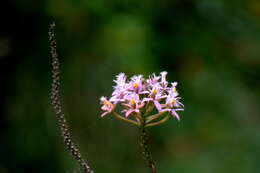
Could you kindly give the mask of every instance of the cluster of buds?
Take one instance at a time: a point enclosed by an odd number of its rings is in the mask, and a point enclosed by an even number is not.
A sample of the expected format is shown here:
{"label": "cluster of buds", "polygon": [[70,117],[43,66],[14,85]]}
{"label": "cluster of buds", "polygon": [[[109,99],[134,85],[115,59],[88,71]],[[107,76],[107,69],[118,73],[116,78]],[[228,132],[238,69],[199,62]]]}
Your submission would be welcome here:
{"label": "cluster of buds", "polygon": [[[116,76],[114,90],[111,97],[109,99],[103,96],[100,99],[102,105],[101,109],[104,111],[101,116],[102,117],[110,113],[119,119],[136,125],[141,127],[147,127],[159,125],[168,120],[172,116],[178,120],[180,120],[180,118],[176,111],[184,111],[184,105],[179,101],[180,99],[179,94],[176,89],[177,81],[169,84],[166,78],[167,72],[161,72],[160,76],[152,75],[146,80],[142,75],[134,76],[127,82],[126,76],[123,72]],[[118,110],[125,115],[120,115],[117,110]]]}

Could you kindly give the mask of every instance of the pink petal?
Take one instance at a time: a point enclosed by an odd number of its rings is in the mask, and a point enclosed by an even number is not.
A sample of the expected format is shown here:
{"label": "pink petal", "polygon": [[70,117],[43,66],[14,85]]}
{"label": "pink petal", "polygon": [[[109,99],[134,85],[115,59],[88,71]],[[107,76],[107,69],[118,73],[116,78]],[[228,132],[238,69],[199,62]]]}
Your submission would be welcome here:
{"label": "pink petal", "polygon": [[154,104],[158,111],[161,112],[162,108],[160,103],[158,101],[154,101]]}
{"label": "pink petal", "polygon": [[175,117],[176,117],[177,120],[180,121],[180,117],[179,116],[174,109],[172,109],[171,114]]}
{"label": "pink petal", "polygon": [[135,111],[131,109],[127,111],[125,115],[127,117],[133,112]]}
{"label": "pink petal", "polygon": [[154,99],[148,98],[143,98],[142,103],[152,101]]}
{"label": "pink petal", "polygon": [[149,91],[143,91],[141,92],[139,93],[141,94],[149,94]]}
{"label": "pink petal", "polygon": [[138,109],[143,107],[143,106],[146,104],[142,102],[141,104],[137,106],[138,108]]}
{"label": "pink petal", "polygon": [[109,113],[110,112],[105,112],[101,114],[101,117],[103,117]]}
{"label": "pink petal", "polygon": [[175,108],[175,111],[184,111],[184,109],[182,108]]}
{"label": "pink petal", "polygon": [[127,106],[125,107],[131,108],[131,105],[122,103],[123,106]]}

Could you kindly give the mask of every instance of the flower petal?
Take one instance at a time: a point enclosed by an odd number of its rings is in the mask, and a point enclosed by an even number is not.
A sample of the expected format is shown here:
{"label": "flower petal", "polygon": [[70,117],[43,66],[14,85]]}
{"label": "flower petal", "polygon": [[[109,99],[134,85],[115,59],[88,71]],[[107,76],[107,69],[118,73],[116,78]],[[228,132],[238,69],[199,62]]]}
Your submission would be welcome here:
{"label": "flower petal", "polygon": [[162,110],[161,104],[157,101],[155,99],[154,104],[155,106],[160,113]]}
{"label": "flower petal", "polygon": [[127,111],[125,115],[127,117],[133,112],[135,111],[132,109],[131,109]]}
{"label": "flower petal", "polygon": [[176,117],[177,120],[180,121],[180,118],[176,111],[173,109],[172,108],[171,113],[174,117]]}

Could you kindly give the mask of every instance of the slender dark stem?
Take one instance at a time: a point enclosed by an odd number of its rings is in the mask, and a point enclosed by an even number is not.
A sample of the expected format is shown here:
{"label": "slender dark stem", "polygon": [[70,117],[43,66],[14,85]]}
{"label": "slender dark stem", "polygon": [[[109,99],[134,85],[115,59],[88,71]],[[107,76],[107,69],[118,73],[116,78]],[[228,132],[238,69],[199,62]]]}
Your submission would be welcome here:
{"label": "slender dark stem", "polygon": [[144,127],[141,127],[140,130],[140,145],[142,149],[142,154],[146,162],[148,167],[149,167],[151,173],[157,173],[156,166],[155,168],[155,163],[153,159],[150,151],[148,147],[147,138],[148,140],[147,134]]}
{"label": "slender dark stem", "polygon": [[54,111],[55,111],[59,124],[63,139],[67,149],[78,163],[84,173],[94,173],[94,172],[88,165],[82,157],[80,152],[78,148],[72,140],[67,121],[63,112],[61,103],[60,92],[60,76],[59,61],[57,52],[56,47],[56,42],[54,33],[55,23],[50,24],[49,32],[50,52],[52,59],[52,80],[51,99]]}

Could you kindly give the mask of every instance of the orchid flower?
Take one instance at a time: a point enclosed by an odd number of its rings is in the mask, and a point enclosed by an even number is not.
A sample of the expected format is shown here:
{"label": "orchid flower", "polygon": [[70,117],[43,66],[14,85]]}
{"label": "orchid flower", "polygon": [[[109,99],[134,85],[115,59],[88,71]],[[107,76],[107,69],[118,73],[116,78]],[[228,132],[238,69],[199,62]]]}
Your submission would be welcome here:
{"label": "orchid flower", "polygon": [[[180,102],[180,98],[176,88],[177,82],[170,83],[170,87],[166,78],[167,72],[161,72],[159,76],[153,74],[147,79],[144,78],[143,75],[139,75],[133,76],[128,82],[126,76],[123,72],[116,76],[115,83],[114,89],[110,98],[108,99],[103,96],[100,99],[102,105],[101,110],[104,111],[101,115],[101,118],[110,113],[118,119],[135,125],[139,127],[141,131],[140,138],[140,144],[143,150],[142,153],[148,164],[151,172],[155,173],[157,172],[149,150],[147,145],[145,128],[160,125],[167,121],[172,117],[177,118],[175,119],[180,120],[180,115],[176,112],[184,110],[184,105]],[[125,115],[121,115],[118,111],[119,111]]]}
{"label": "orchid flower", "polygon": [[100,99],[101,103],[103,106],[100,108],[104,111],[106,111],[100,116],[102,117],[111,112],[112,112],[113,108],[114,110],[115,105],[114,105],[109,101],[108,101],[106,97],[102,96]]}
{"label": "orchid flower", "polygon": [[172,83],[172,87],[168,89],[168,93],[169,93],[166,99],[165,103],[166,109],[164,110],[170,112],[170,114],[177,118],[179,121],[180,119],[180,118],[176,111],[181,111],[185,110],[183,108],[184,106],[179,100],[182,98],[178,97],[178,93],[176,89],[177,82],[173,82],[175,83]]}
{"label": "orchid flower", "polygon": [[165,95],[163,95],[162,91],[163,91],[161,87],[158,83],[154,84],[152,87],[152,89],[150,89],[148,97],[145,97],[143,100],[143,102],[147,102],[152,101],[154,105],[160,113],[162,111],[162,107],[160,103],[160,99],[161,100],[167,96]]}
{"label": "orchid flower", "polygon": [[160,73],[161,75],[161,84],[163,88],[166,88],[168,84],[168,81],[166,79],[167,72],[165,71],[164,71]]}
{"label": "orchid flower", "polygon": [[143,76],[141,75],[137,75],[139,76],[134,76],[132,77],[130,82],[129,85],[130,85],[129,88],[131,90],[138,94],[142,91],[143,83]]}
{"label": "orchid flower", "polygon": [[126,77],[124,73],[121,73],[115,77],[118,77],[113,81],[117,84],[114,87],[114,92],[113,90],[112,97],[111,96],[110,101],[114,103],[115,104],[117,104],[119,102],[123,102],[125,98],[125,96],[127,92],[127,88],[128,86],[126,82]]}
{"label": "orchid flower", "polygon": [[127,108],[121,111],[123,112],[127,112],[125,113],[125,117],[128,117],[130,114],[135,113],[139,113],[140,111],[140,107],[141,109],[144,105],[144,104],[140,102],[139,95],[137,94],[131,94],[127,96],[126,97],[127,103],[121,104],[123,105]]}
{"label": "orchid flower", "polygon": [[[100,108],[105,112],[101,115],[102,117],[110,113],[114,114],[119,119],[139,126],[148,127],[157,125],[161,124],[169,119],[169,114],[176,118],[178,120],[180,120],[180,117],[177,112],[184,110],[184,105],[180,102],[180,98],[176,88],[178,82],[174,82],[168,87],[168,82],[166,78],[167,72],[160,72],[160,77],[153,74],[147,79],[144,78],[143,75],[139,75],[133,76],[128,82],[126,76],[123,72],[116,76],[115,83],[114,90],[110,99],[103,97],[100,99],[103,106]],[[115,111],[116,105],[122,105],[118,107],[124,115],[124,117]],[[151,115],[151,112],[156,114]],[[132,119],[135,118],[135,120]]]}

